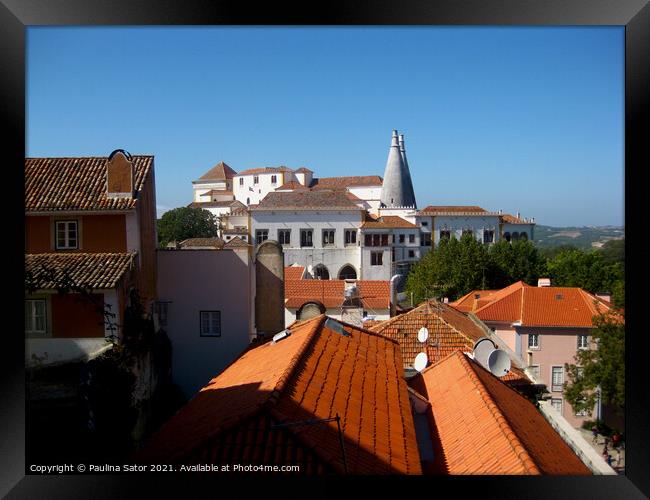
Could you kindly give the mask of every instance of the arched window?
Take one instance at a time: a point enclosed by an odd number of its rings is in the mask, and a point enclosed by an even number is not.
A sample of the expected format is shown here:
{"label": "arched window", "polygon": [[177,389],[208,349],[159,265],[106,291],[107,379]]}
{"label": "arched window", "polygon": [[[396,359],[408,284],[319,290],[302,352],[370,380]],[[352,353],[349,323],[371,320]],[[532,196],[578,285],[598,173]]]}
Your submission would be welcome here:
{"label": "arched window", "polygon": [[250,199],[251,198],[247,197],[246,202],[247,205],[250,205]]}
{"label": "arched window", "polygon": [[519,233],[517,232],[513,232],[512,235],[512,241],[517,241],[519,238]]}
{"label": "arched window", "polygon": [[339,279],[343,280],[348,279],[357,279],[357,274],[354,268],[350,265],[344,265],[339,272]]}
{"label": "arched window", "polygon": [[330,279],[329,271],[328,270],[324,265],[320,264],[319,264],[313,269],[314,277],[315,279],[328,280]]}
{"label": "arched window", "polygon": [[528,238],[527,233],[523,232],[521,232],[520,235],[520,239],[524,241],[528,240]]}
{"label": "arched window", "polygon": [[503,235],[503,237],[506,241],[510,242],[511,240],[511,236],[509,232],[505,232]]}

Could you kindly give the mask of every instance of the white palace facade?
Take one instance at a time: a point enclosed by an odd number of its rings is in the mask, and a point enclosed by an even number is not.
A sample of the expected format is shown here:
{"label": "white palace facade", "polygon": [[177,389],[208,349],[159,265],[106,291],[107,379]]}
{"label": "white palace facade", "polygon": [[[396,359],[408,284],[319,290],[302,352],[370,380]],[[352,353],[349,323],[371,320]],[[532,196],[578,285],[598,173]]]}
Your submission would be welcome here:
{"label": "white palace facade", "polygon": [[219,218],[222,238],[227,242],[237,236],[256,245],[268,239],[278,241],[283,246],[286,266],[297,264],[306,268],[308,274],[317,279],[389,280],[396,275],[405,276],[412,265],[443,238],[460,237],[469,233],[480,242],[491,244],[501,240],[534,239],[534,219],[488,211],[478,206],[428,206],[418,211],[407,161],[403,136],[394,131],[383,178],[378,176],[356,176],[315,178],[312,171],[304,167],[293,170],[285,166],[248,169],[237,173],[222,161],[193,183],[194,199],[190,206],[208,209]]}

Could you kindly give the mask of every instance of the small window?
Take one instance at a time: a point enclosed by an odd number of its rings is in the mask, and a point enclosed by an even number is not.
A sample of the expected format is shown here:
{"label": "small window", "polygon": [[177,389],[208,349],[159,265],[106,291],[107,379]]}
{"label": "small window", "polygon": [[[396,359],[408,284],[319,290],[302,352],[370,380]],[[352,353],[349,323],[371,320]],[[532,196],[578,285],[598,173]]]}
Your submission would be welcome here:
{"label": "small window", "polygon": [[577,338],[577,345],[578,349],[588,349],[589,345],[588,344],[588,335],[578,335]]}
{"label": "small window", "polygon": [[241,177],[239,179],[239,185],[242,186],[244,185],[244,179],[245,178]]}
{"label": "small window", "polygon": [[259,177],[258,175],[254,175],[253,178],[253,182],[254,184],[258,184],[259,182]]}
{"label": "small window", "polygon": [[220,311],[200,311],[200,337],[221,337],[221,320]]}
{"label": "small window", "polygon": [[168,324],[167,320],[168,316],[168,302],[155,302],[155,311],[158,317],[159,326],[165,328]]}
{"label": "small window", "polygon": [[323,246],[330,246],[334,245],[334,237],[335,231],[331,229],[327,229],[322,231],[322,241]]}
{"label": "small window", "polygon": [[399,237],[399,243],[404,243],[405,241],[405,236],[404,234],[400,234]]}
{"label": "small window", "polygon": [[368,234],[366,234],[364,238],[364,245],[367,246],[372,246],[372,235]]}
{"label": "small window", "polygon": [[271,182],[272,184],[276,184],[277,182],[277,177],[276,175],[272,175],[271,178]]}
{"label": "small window", "polygon": [[310,229],[304,229],[302,230],[301,231],[301,247],[312,247],[313,245],[313,231]]}
{"label": "small window", "polygon": [[78,225],[77,221],[56,221],[55,225],[56,231],[56,249],[74,249],[78,248]]}
{"label": "small window", "polygon": [[421,240],[421,246],[429,246],[429,248],[432,244],[431,235],[430,233],[422,233],[420,234]]}
{"label": "small window", "polygon": [[415,234],[410,234],[409,237],[409,243],[415,243]]}
{"label": "small window", "polygon": [[540,366],[538,365],[532,365],[528,367],[528,369],[530,374],[536,382],[540,380]]}
{"label": "small window", "polygon": [[324,280],[329,280],[330,278],[329,271],[324,265],[320,264],[314,268],[314,275],[315,279]]}
{"label": "small window", "polygon": [[47,324],[46,301],[45,299],[29,299],[25,301],[25,333],[32,335],[45,335],[47,332]]}
{"label": "small window", "polygon": [[389,245],[388,240],[388,234],[382,234],[381,237],[381,246],[387,246]]}
{"label": "small window", "polygon": [[531,349],[539,349],[539,334],[529,334],[528,337],[528,348]]}
{"label": "small window", "polygon": [[383,252],[371,252],[371,265],[376,266],[384,265],[383,264]]}
{"label": "small window", "polygon": [[440,230],[439,234],[440,239],[450,239],[451,235],[451,234],[450,230]]}
{"label": "small window", "polygon": [[357,231],[355,230],[346,229],[345,232],[345,244],[348,245],[356,245],[356,241]]}
{"label": "small window", "polygon": [[511,236],[509,232],[505,232],[503,235],[504,240],[508,242],[512,241],[511,240]]}
{"label": "small window", "polygon": [[291,230],[289,229],[279,229],[278,232],[278,240],[279,244],[284,245],[290,245],[290,236]]}
{"label": "small window", "polygon": [[483,240],[485,244],[494,242],[494,230],[484,230],[483,235]]}
{"label": "small window", "polygon": [[513,232],[512,235],[512,241],[518,241],[519,239],[519,233],[517,232]]}
{"label": "small window", "polygon": [[422,221],[421,224],[421,226],[426,227],[428,226],[428,222],[426,221]]}
{"label": "small window", "polygon": [[415,256],[415,251],[413,250],[409,250],[408,253],[409,258],[414,258]]}
{"label": "small window", "polygon": [[380,246],[381,235],[379,234],[373,234],[372,246]]}
{"label": "small window", "polygon": [[551,391],[563,391],[564,375],[564,368],[561,366],[552,366],[552,386]]}
{"label": "small window", "polygon": [[268,239],[268,229],[258,229],[255,234],[256,240],[256,244],[260,244]]}
{"label": "small window", "polygon": [[395,234],[392,234],[392,243],[395,244]]}
{"label": "small window", "polygon": [[563,400],[560,398],[552,398],[551,400],[551,404],[554,409],[561,415],[562,415],[563,411]]}
{"label": "small window", "polygon": [[523,232],[521,232],[519,238],[523,241],[524,241],[528,240],[528,236],[527,233]]}

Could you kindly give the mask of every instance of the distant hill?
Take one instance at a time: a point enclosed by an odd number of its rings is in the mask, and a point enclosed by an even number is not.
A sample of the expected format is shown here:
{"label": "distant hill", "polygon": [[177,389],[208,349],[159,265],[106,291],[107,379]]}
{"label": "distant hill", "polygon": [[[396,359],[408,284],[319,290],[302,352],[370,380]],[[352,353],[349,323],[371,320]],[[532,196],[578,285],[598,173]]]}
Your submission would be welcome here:
{"label": "distant hill", "polygon": [[600,248],[608,241],[613,240],[619,240],[625,238],[625,232],[624,227],[612,226],[588,227],[555,227],[540,225],[536,225],[534,229],[535,243],[538,248],[551,248],[566,245],[571,245],[584,250]]}

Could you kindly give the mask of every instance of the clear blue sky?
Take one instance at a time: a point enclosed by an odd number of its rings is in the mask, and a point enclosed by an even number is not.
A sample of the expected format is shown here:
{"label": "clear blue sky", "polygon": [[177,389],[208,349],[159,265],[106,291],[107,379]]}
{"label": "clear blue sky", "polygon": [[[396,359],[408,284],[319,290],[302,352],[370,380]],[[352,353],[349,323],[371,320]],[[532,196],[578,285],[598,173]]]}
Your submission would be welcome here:
{"label": "clear blue sky", "polygon": [[120,147],[134,154],[155,154],[158,213],[192,202],[191,182],[222,159],[237,171],[260,166],[308,166],[320,176],[384,174],[392,128],[404,133],[418,205],[476,205],[535,218],[538,225],[623,225],[624,216],[624,27],[503,27],[257,27],[27,27],[27,156],[103,156]]}

